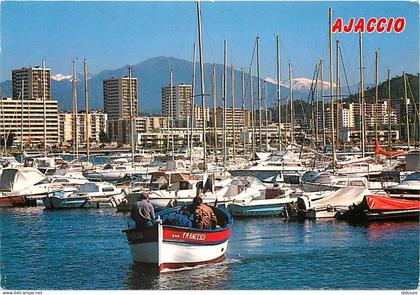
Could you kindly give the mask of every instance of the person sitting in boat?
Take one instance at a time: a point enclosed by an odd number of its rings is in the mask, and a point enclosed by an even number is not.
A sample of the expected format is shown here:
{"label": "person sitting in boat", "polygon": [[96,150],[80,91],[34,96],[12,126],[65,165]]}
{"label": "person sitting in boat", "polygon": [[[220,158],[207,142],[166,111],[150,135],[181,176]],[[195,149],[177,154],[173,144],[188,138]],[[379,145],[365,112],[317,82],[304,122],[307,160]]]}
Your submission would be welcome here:
{"label": "person sitting in boat", "polygon": [[193,207],[194,218],[193,227],[200,229],[215,229],[217,224],[217,218],[212,209],[212,208],[203,203],[202,197],[200,196],[196,196],[193,200],[193,204],[192,209]]}
{"label": "person sitting in boat", "polygon": [[155,222],[155,214],[153,206],[149,201],[149,197],[147,193],[141,193],[137,202],[132,205],[130,209],[131,217],[135,222],[137,228],[143,228],[152,226]]}

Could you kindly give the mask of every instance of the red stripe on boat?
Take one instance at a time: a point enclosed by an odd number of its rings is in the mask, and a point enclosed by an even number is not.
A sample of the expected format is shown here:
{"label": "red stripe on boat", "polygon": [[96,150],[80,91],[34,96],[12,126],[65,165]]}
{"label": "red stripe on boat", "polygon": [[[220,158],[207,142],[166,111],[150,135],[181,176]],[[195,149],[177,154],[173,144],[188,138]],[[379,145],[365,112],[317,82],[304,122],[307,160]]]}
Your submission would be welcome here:
{"label": "red stripe on boat", "polygon": [[385,196],[377,195],[367,195],[366,200],[370,210],[403,210],[420,209],[420,200],[409,200],[389,197]]}
{"label": "red stripe on boat", "polygon": [[230,235],[231,231],[230,227],[223,230],[217,231],[211,231],[192,229],[180,229],[164,227],[163,232],[163,239],[165,240],[181,242],[207,243],[213,243],[222,242],[228,239]]}

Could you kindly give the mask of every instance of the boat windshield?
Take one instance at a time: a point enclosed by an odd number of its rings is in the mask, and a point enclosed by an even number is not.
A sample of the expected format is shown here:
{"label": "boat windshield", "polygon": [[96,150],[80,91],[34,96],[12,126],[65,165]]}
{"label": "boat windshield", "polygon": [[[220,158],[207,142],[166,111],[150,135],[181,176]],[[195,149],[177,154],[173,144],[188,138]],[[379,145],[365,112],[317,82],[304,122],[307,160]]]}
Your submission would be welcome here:
{"label": "boat windshield", "polygon": [[420,172],[415,172],[411,174],[410,174],[407,176],[406,177],[404,180],[405,181],[412,181],[417,180],[415,181],[420,181]]}

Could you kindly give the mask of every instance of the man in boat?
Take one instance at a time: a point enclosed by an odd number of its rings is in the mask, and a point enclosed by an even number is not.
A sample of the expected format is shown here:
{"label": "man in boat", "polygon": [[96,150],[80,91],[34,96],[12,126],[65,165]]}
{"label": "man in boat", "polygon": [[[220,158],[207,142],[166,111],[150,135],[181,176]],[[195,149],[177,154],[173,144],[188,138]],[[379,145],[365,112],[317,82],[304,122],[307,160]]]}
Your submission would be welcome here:
{"label": "man in boat", "polygon": [[217,218],[212,209],[212,208],[203,203],[202,197],[198,196],[196,196],[193,200],[193,206],[194,220],[193,225],[195,228],[204,229],[212,229],[216,228],[217,222]]}
{"label": "man in boat", "polygon": [[141,193],[137,202],[132,205],[130,209],[131,217],[136,223],[136,227],[139,228],[143,228],[153,226],[153,225],[155,221],[155,214],[153,206],[149,201],[149,197],[147,193]]}

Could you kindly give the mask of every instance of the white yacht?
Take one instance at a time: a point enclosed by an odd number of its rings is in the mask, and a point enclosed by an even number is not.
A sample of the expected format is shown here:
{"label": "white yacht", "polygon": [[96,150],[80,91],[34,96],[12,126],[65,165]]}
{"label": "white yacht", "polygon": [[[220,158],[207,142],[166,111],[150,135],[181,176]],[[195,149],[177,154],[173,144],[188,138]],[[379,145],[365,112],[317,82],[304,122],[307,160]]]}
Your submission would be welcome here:
{"label": "white yacht", "polygon": [[122,189],[118,189],[112,184],[104,182],[97,183],[91,182],[83,183],[78,190],[70,191],[66,191],[64,190],[51,196],[43,198],[42,201],[47,209],[65,209],[86,208],[115,207],[123,201],[124,197],[124,193]]}
{"label": "white yacht", "polygon": [[384,189],[390,196],[395,198],[412,199],[417,199],[417,201],[420,197],[420,172],[415,172],[406,176],[404,180],[400,183],[399,184],[394,186],[390,186]]}

